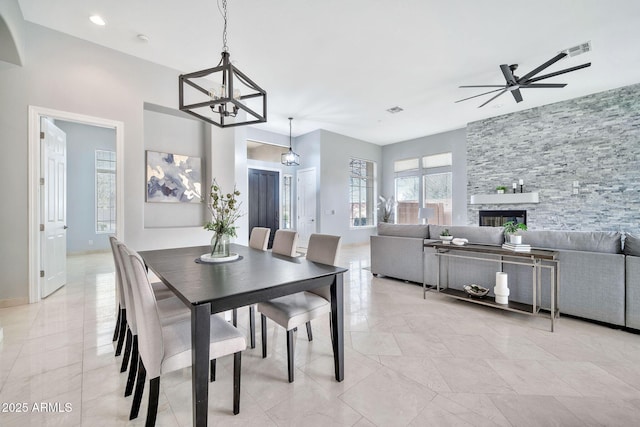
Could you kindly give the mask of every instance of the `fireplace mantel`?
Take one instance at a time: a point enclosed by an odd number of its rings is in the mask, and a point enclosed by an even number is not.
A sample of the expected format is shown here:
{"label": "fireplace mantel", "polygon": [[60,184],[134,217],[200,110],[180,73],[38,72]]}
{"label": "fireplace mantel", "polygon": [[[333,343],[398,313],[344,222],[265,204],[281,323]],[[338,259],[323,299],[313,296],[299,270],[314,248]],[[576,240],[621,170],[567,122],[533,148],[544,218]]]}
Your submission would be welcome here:
{"label": "fireplace mantel", "polygon": [[528,193],[519,193],[491,194],[471,195],[470,200],[470,204],[475,205],[513,204],[539,203],[539,192],[530,192]]}

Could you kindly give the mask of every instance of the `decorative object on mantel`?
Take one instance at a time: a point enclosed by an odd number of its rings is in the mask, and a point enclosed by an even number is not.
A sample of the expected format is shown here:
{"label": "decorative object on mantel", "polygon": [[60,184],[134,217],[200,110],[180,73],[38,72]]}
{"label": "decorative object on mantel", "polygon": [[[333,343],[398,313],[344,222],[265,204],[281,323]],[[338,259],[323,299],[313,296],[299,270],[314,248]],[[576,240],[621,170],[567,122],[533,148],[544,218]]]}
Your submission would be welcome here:
{"label": "decorative object on mantel", "polygon": [[508,221],[503,224],[504,230],[504,234],[509,237],[509,243],[513,244],[518,245],[522,244],[522,236],[518,233],[521,231],[526,231],[527,229],[526,224],[514,222],[515,221]]}
{"label": "decorative object on mantel", "polygon": [[382,222],[386,223],[390,222],[393,214],[397,205],[397,204],[393,195],[386,199],[384,196],[379,196],[379,201],[378,206],[381,211],[382,215]]}
{"label": "decorative object on mantel", "polygon": [[507,273],[501,272],[496,272],[496,284],[494,288],[495,300],[496,304],[508,304],[508,297],[510,293],[508,286],[508,277]]}
{"label": "decorative object on mantel", "polygon": [[512,185],[514,195],[516,193],[517,185],[515,181]]}
{"label": "decorative object on mantel", "polygon": [[[184,74],[179,76],[179,109],[206,122],[222,128],[253,124],[267,121],[267,95],[265,91],[231,63],[229,49],[227,45],[227,0],[221,0],[222,4],[221,13],[224,21],[222,58],[216,67]],[[238,115],[242,110],[247,116]],[[247,100],[252,100],[251,104]]]}
{"label": "decorative object on mantel", "polygon": [[489,289],[476,284],[472,284],[470,285],[465,285],[463,288],[467,294],[472,297],[476,297],[481,298],[487,295],[489,291]]}
{"label": "decorative object on mantel", "polygon": [[211,239],[211,253],[201,256],[201,260],[207,262],[213,262],[228,261],[237,258],[239,254],[230,254],[229,247],[229,243],[230,237],[236,237],[236,230],[235,221],[243,215],[240,211],[241,203],[235,199],[241,193],[234,187],[234,192],[225,194],[214,178],[211,186],[210,199],[208,203],[208,209],[211,214],[211,220],[204,225],[205,230],[213,231],[213,235]]}
{"label": "decorative object on mantel", "polygon": [[289,148],[288,152],[282,153],[281,156],[281,163],[287,166],[299,166],[299,155],[292,150],[292,123],[293,117],[288,117],[289,123],[290,132],[289,139]]}
{"label": "decorative object on mantel", "polygon": [[442,241],[443,244],[448,244],[453,240],[453,236],[450,233],[448,229],[444,229],[444,231],[442,231],[439,237]]}
{"label": "decorative object on mantel", "polygon": [[496,189],[497,193],[500,194],[504,194],[506,190],[506,187],[504,186],[497,186]]}
{"label": "decorative object on mantel", "polygon": [[523,193],[523,183],[524,185],[523,179],[519,179],[520,193]]}

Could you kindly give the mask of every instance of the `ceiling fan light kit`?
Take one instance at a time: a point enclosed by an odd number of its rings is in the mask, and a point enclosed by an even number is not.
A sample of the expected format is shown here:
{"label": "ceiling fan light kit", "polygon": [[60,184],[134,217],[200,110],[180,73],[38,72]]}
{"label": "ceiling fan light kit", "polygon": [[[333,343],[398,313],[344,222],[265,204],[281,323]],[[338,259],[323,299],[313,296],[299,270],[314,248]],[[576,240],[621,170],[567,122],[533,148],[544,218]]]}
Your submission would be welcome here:
{"label": "ceiling fan light kit", "polygon": [[[253,124],[267,121],[267,92],[231,63],[227,43],[227,0],[222,0],[222,12],[224,21],[223,40],[223,49],[220,62],[216,67],[185,74],[179,75],[179,109],[206,122],[222,128]],[[252,102],[251,107],[247,100]]]}
{"label": "ceiling fan light kit", "polygon": [[589,67],[592,63],[587,63],[543,75],[535,76],[550,66],[567,56],[567,52],[561,52],[553,58],[521,77],[516,76],[514,73],[518,68],[518,64],[509,65],[505,64],[499,65],[506,83],[502,85],[470,85],[460,86],[460,88],[497,88],[486,92],[455,101],[457,103],[492,93],[499,92],[477,108],[481,108],[508,91],[511,93],[517,103],[524,101],[520,89],[545,88],[563,88],[568,84],[562,83],[534,83],[541,80]]}

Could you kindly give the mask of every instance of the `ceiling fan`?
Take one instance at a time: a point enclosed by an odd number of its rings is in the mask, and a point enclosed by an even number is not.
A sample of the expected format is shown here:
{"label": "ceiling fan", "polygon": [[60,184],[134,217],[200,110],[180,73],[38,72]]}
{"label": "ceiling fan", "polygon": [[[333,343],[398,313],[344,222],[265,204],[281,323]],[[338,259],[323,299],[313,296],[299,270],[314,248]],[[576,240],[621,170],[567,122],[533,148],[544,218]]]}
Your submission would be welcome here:
{"label": "ceiling fan", "polygon": [[522,95],[519,89],[540,88],[563,88],[567,84],[559,83],[534,83],[541,80],[570,72],[584,68],[589,67],[592,63],[587,63],[555,72],[535,77],[539,73],[553,64],[567,56],[567,53],[563,52],[521,77],[516,76],[513,72],[518,68],[518,64],[509,65],[505,64],[499,65],[507,84],[499,85],[476,85],[458,86],[461,88],[499,88],[490,91],[455,101],[457,103],[491,93],[500,92],[479,106],[479,108],[484,106],[509,90],[517,103],[523,101]]}

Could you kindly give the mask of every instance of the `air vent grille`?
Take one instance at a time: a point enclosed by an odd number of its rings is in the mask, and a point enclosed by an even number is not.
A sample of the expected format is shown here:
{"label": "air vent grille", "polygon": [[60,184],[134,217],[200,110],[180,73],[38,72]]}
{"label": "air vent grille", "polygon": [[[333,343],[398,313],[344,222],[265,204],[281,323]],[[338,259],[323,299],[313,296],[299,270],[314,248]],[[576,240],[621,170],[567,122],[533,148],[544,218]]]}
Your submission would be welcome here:
{"label": "air vent grille", "polygon": [[390,108],[386,110],[388,112],[392,114],[395,114],[404,111],[401,107],[397,106]]}

